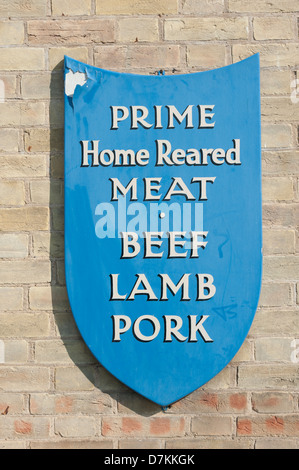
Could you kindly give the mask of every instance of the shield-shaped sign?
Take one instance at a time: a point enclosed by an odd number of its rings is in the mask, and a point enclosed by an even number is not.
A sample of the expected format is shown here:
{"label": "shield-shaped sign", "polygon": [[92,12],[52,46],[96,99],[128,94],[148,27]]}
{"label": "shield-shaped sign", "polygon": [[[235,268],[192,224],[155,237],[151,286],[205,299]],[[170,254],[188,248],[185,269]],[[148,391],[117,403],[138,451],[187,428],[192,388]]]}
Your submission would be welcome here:
{"label": "shield-shaped sign", "polygon": [[236,354],[247,336],[257,307],[261,283],[262,257],[259,56],[255,55],[243,61],[219,69],[203,72],[168,76],[162,73],[151,76],[111,72],[65,57],[65,260],[67,289],[73,315],[84,340],[98,361],[112,374],[129,387],[161,406],[167,406],[202,386],[222,370]]}

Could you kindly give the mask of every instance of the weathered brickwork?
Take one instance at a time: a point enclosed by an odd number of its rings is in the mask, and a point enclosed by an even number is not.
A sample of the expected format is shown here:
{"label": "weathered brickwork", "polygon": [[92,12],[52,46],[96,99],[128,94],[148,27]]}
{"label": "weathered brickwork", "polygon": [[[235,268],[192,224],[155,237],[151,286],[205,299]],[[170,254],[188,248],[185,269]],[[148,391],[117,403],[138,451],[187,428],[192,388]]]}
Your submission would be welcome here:
{"label": "weathered brickwork", "polygon": [[[4,351],[0,366],[0,448],[167,448],[299,448],[299,225],[299,79],[298,0],[72,0],[1,0],[0,5],[0,331],[0,338]],[[72,317],[66,293],[64,271],[63,202],[63,128],[62,59],[65,54],[93,65],[123,72],[153,74],[163,68],[167,74],[201,71],[234,63],[256,52],[260,52],[261,66],[264,266],[262,291],[256,317],[241,350],[227,367],[206,385],[164,411],[126,388],[97,363],[81,339]]]}

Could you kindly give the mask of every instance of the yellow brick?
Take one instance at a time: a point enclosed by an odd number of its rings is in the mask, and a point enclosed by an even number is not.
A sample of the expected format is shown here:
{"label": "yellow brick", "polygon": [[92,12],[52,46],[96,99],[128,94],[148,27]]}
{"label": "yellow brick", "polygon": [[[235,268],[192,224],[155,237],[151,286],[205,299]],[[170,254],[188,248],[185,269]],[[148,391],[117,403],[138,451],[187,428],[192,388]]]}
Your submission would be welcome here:
{"label": "yellow brick", "polygon": [[208,69],[212,68],[219,67],[226,65],[226,49],[225,45],[207,44],[193,44],[187,47],[187,62],[189,66],[199,67],[204,69]]}
{"label": "yellow brick", "polygon": [[265,43],[261,43],[257,44],[239,44],[233,45],[232,53],[233,57],[233,63],[244,59],[256,53],[260,53],[260,59],[261,67],[271,67],[292,66],[296,66],[298,62],[299,48],[299,44],[295,43],[277,43],[273,44]]}
{"label": "yellow brick", "polygon": [[[296,389],[298,386],[298,365],[290,363],[273,364],[267,362],[263,364],[240,365],[238,372],[238,383],[241,389],[259,390],[276,389],[287,391]],[[293,431],[296,436],[296,426],[294,421],[291,425],[292,419],[287,417],[286,422],[278,420],[275,416],[272,420],[267,417],[265,426],[263,422],[265,414],[255,413],[249,417],[251,418],[246,417],[244,429],[248,429],[247,424],[250,423],[250,429],[249,433],[254,436],[272,436],[276,435],[282,437],[291,435],[287,429],[288,425],[293,427]],[[270,432],[269,430],[273,425],[273,428]],[[284,422],[282,427],[280,422]],[[285,440],[280,438],[281,442]],[[280,322],[281,316],[278,321]]]}
{"label": "yellow brick", "polygon": [[26,441],[18,441],[18,442],[15,440],[7,440],[3,441],[0,441],[0,448],[3,449],[25,449],[26,447]]}
{"label": "yellow brick", "polygon": [[66,55],[77,60],[87,63],[88,61],[88,49],[85,47],[54,47],[49,49],[49,64],[50,70],[54,69],[57,70],[62,68],[63,64],[64,56]]}
{"label": "yellow brick", "polygon": [[286,70],[280,71],[282,70],[278,70],[261,69],[261,94],[272,95],[290,94],[290,88],[291,78],[290,71]]}
{"label": "yellow brick", "polygon": [[[279,333],[291,337],[296,337],[299,333],[298,314],[298,310],[284,310],[282,311],[277,309],[262,309],[257,311],[253,324],[251,328],[251,334],[255,336],[261,336],[277,335],[277,323],[281,323],[279,329]],[[282,317],[284,318],[284,322],[281,322]],[[272,282],[271,278],[268,280]],[[282,282],[286,282],[283,279]]]}
{"label": "yellow brick", "polygon": [[78,337],[81,335],[80,334],[77,327],[72,313],[68,311],[69,312],[55,312],[55,320],[56,326],[55,324],[56,335],[59,337],[68,337],[72,336],[74,337]]}
{"label": "yellow brick", "polygon": [[[11,416],[8,417],[4,416],[0,416],[1,429],[0,436],[3,439],[21,440],[24,435],[24,432],[30,434],[30,438],[49,438],[50,421],[48,417],[46,418],[42,417],[20,416],[18,418]],[[19,368],[12,368],[13,376],[12,375],[13,388],[15,384],[15,380],[19,374],[15,371]],[[25,377],[23,383],[27,390],[28,384],[25,383]],[[38,373],[39,372],[35,371],[36,376],[36,380],[38,380]],[[31,380],[28,376],[26,380]],[[5,430],[3,432],[2,430],[4,426]],[[41,381],[42,379],[42,373],[41,375]]]}
{"label": "yellow brick", "polygon": [[[50,329],[50,323],[49,319],[48,314],[44,312],[40,313],[26,313],[23,312],[19,313],[15,313],[12,315],[8,313],[6,314],[1,313],[1,337],[15,337],[19,338],[38,337],[44,337],[49,335]],[[10,293],[15,292],[16,296],[17,294],[16,289],[22,291],[22,288],[12,287],[7,288],[3,286],[0,290],[0,292],[2,288],[4,294],[6,288],[8,293],[10,288]]]}
{"label": "yellow brick", "polygon": [[[180,416],[168,416],[168,418],[154,416],[149,417],[139,416],[136,415],[128,419],[128,428],[130,425],[130,431],[125,434],[131,438],[142,438],[152,435],[162,438],[167,435],[167,437],[171,439],[177,436],[184,436],[186,433],[187,422]],[[103,436],[118,437],[124,436],[124,428],[127,418],[120,416],[105,416],[102,420],[102,432]]]}
{"label": "yellow brick", "polygon": [[129,46],[127,52],[127,65],[131,67],[142,67],[162,68],[175,67],[179,66],[180,60],[180,51],[179,46],[175,45],[168,45],[170,46],[162,45],[157,46],[151,45],[146,45],[142,46]]}
{"label": "yellow brick", "polygon": [[0,21],[0,29],[1,45],[19,45],[23,44],[24,40],[24,25],[22,22],[18,21]]}
{"label": "yellow brick", "polygon": [[[288,280],[296,282],[298,280],[299,260],[299,256],[289,255],[264,256],[264,262],[263,279],[268,281],[273,280],[280,280],[284,282]],[[293,335],[298,327],[298,320],[294,329],[292,333]]]}
{"label": "yellow brick", "polygon": [[50,256],[51,244],[51,233],[45,232],[37,232],[37,233],[33,235],[33,240],[32,244],[33,254],[34,257],[45,257],[49,258]]}
{"label": "yellow brick", "polygon": [[21,113],[20,114],[20,125],[24,126],[25,125],[43,125],[45,122],[45,103],[38,101],[36,102],[25,102],[21,103],[20,108]]}
{"label": "yellow brick", "polygon": [[282,121],[286,122],[299,121],[299,103],[292,103],[289,97],[262,97],[261,102],[261,113],[263,121]]}
{"label": "yellow brick", "polygon": [[30,190],[31,202],[36,203],[43,205],[49,205],[50,199],[50,182],[49,180],[45,180],[41,181],[37,180],[39,181],[34,181],[30,183]]}
{"label": "yellow brick", "polygon": [[184,0],[182,3],[182,14],[200,14],[204,13],[206,14],[223,13],[224,7],[224,0]]}
{"label": "yellow brick", "polygon": [[140,17],[138,18],[121,18],[118,23],[119,29],[119,41],[124,42],[142,42],[159,41],[159,35],[158,20],[155,18]]}
{"label": "yellow brick", "polygon": [[30,182],[30,190],[31,200],[33,203],[37,203],[41,205],[50,205],[63,204],[64,201],[63,196],[63,183],[60,181],[54,181],[44,180],[38,180]]}
{"label": "yellow brick", "polygon": [[94,367],[88,366],[77,368],[79,367],[57,367],[55,370],[56,390],[61,391],[77,391],[94,390]]}
{"label": "yellow brick", "polygon": [[[291,284],[287,283],[275,283],[269,282],[271,283],[263,283],[262,285],[260,298],[259,303],[260,306],[273,307],[284,306],[292,304],[292,291]],[[262,233],[265,241],[265,236],[266,230]],[[264,243],[264,253],[267,248]],[[267,233],[268,233],[272,230],[268,230]]]}
{"label": "yellow brick", "polygon": [[8,404],[9,404],[9,410],[14,414],[24,413],[26,409],[26,405],[25,401],[26,399],[25,395],[23,395],[19,393],[16,394],[12,393],[8,394],[4,392],[0,392],[0,404],[1,402],[0,410],[0,414],[2,414],[3,415],[6,409]]}
{"label": "yellow brick", "polygon": [[9,261],[0,261],[0,278],[3,283],[10,283],[14,284],[23,283],[27,284],[41,282],[49,282],[51,279],[51,266],[50,261],[46,260],[13,260]]}
{"label": "yellow brick", "polygon": [[95,55],[94,53],[95,61],[95,65],[101,68],[106,68],[110,70],[118,70],[126,66],[126,62],[127,48],[124,46],[109,46],[103,45],[95,48]]}
{"label": "yellow brick", "polygon": [[25,201],[25,189],[23,181],[5,180],[0,180],[0,204],[5,206],[14,205],[24,205]]}
{"label": "yellow brick", "polygon": [[232,418],[227,416],[205,416],[203,415],[199,417],[195,417],[192,419],[191,428],[192,433],[199,436],[209,436],[226,435],[230,436],[232,433],[232,426],[233,428]]}
{"label": "yellow brick", "polygon": [[58,310],[60,311],[69,309],[69,303],[66,288],[58,286],[47,286],[43,287],[31,287],[29,292],[29,296],[30,308],[33,310]]}
{"label": "yellow brick", "polygon": [[[20,287],[0,287],[0,300],[1,310],[3,311],[10,310],[8,311],[15,310],[21,310],[23,306],[23,289]],[[1,314],[0,320],[1,322],[1,337],[5,336],[3,330],[5,327],[5,317]]]}
{"label": "yellow brick", "polygon": [[5,343],[5,362],[6,364],[19,363],[26,363],[28,359],[28,353],[29,351],[28,342],[24,340],[6,340]]}
{"label": "yellow brick", "polygon": [[63,438],[74,438],[78,437],[82,438],[94,438],[96,431],[96,422],[94,417],[90,416],[82,416],[71,416],[57,417],[55,421],[55,432]]}
{"label": "yellow brick", "polygon": [[21,87],[22,97],[26,99],[44,99],[57,98],[62,99],[63,95],[63,78],[61,73],[52,73],[47,72],[33,75],[31,73],[28,75],[24,74],[22,77],[22,83]]}
{"label": "yellow brick", "polygon": [[[34,366],[28,367],[2,367],[0,370],[0,389],[4,391],[26,392],[33,391],[47,391],[50,387],[50,369],[45,367],[43,368]],[[11,417],[9,421],[7,419],[4,427],[2,421],[0,425],[1,432],[0,437],[9,435],[14,439],[18,435],[14,429],[16,421],[16,417]],[[34,432],[35,437],[49,437],[49,426],[48,419],[44,418],[37,418],[43,422],[47,423]],[[34,420],[34,417],[30,417],[26,416],[26,422]],[[36,428],[32,422],[29,429]],[[0,418],[8,418],[5,416],[0,416]],[[6,428],[5,432],[2,430]]]}
{"label": "yellow brick", "polygon": [[283,229],[285,230],[275,229],[277,230],[271,229],[265,229],[263,232],[263,243],[264,251],[263,249],[265,255],[289,253],[294,253],[295,249],[295,233],[293,230]]}
{"label": "yellow brick", "polygon": [[20,106],[19,102],[5,102],[1,104],[0,123],[1,126],[16,126],[20,125],[21,121],[21,113]]}
{"label": "yellow brick", "polygon": [[96,0],[96,14],[100,15],[102,14],[106,15],[129,14],[174,14],[178,12],[178,0],[119,0]]}
{"label": "yellow brick", "polygon": [[47,0],[25,0],[27,1],[21,0],[1,0],[0,7],[0,17],[6,17],[4,16],[13,17],[25,17],[38,16],[42,16],[46,15],[47,11]]}
{"label": "yellow brick", "polygon": [[[19,133],[18,129],[0,129],[0,152],[16,152],[18,151]],[[3,102],[0,106],[4,104]]]}
{"label": "yellow brick", "polygon": [[47,172],[47,159],[45,155],[40,155],[24,156],[18,155],[16,156],[12,155],[7,156],[0,156],[0,161],[1,175],[3,178],[8,177],[39,177],[46,176]]}
{"label": "yellow brick", "polygon": [[37,45],[46,44],[60,45],[65,44],[70,47],[73,44],[79,45],[104,43],[114,42],[115,22],[114,20],[105,18],[99,19],[87,19],[67,20],[61,19],[41,20],[35,20],[27,22],[28,38],[29,44]]}
{"label": "yellow brick", "polygon": [[123,67],[147,68],[156,69],[172,67],[177,67],[180,63],[180,49],[178,45],[157,45],[132,45],[127,47],[123,46],[103,46],[95,48],[95,65],[103,68],[116,69],[118,70]]}
{"label": "yellow brick", "polygon": [[0,258],[23,258],[28,256],[28,235],[23,233],[0,233]]}
{"label": "yellow brick", "polygon": [[257,338],[255,341],[255,360],[263,362],[270,362],[274,361],[279,362],[288,362],[290,359],[290,338]]}
{"label": "yellow brick", "polygon": [[1,126],[9,126],[36,125],[40,124],[41,125],[45,123],[45,104],[41,102],[5,102],[1,104],[0,123]]}
{"label": "yellow brick", "polygon": [[10,98],[16,98],[17,96],[17,74],[5,74],[1,73],[0,79],[2,83],[2,86],[4,86],[4,97],[5,99]]}
{"label": "yellow brick", "polygon": [[49,207],[44,207],[25,206],[21,208],[0,208],[0,226],[2,231],[34,230],[49,230]]}
{"label": "yellow brick", "polygon": [[[71,404],[72,414],[76,414],[97,415],[107,413],[111,413],[112,399],[108,394],[104,394],[100,390],[96,390],[93,394],[89,392],[85,393],[57,394],[31,394],[30,409],[36,415],[57,415],[57,408],[59,408],[59,414],[66,415],[69,413],[69,408],[58,406],[61,404]],[[86,354],[82,355],[82,360],[80,354],[83,348],[76,339],[64,342],[51,341],[50,351],[56,356],[55,346],[57,346],[58,357],[62,357],[70,347],[71,351],[70,357],[73,358],[73,349],[75,355],[74,362],[86,362]],[[45,355],[48,348],[46,345],[47,340],[40,342],[38,345],[40,350],[43,347]],[[77,441],[73,442],[76,448],[84,448],[84,441]],[[20,400],[15,399],[11,399],[12,403],[17,402],[15,406],[18,405],[19,409],[21,408]],[[0,403],[5,403],[6,396],[0,396]],[[88,441],[87,447],[90,448],[96,441],[92,442]],[[57,445],[59,441],[55,441],[51,443]],[[106,445],[108,441],[102,441]],[[64,445],[64,438],[61,445]],[[90,352],[88,359],[90,361]]]}
{"label": "yellow brick", "polygon": [[52,0],[52,14],[55,16],[69,16],[86,15],[90,15],[91,9],[91,0],[72,0],[71,2],[68,0]]}
{"label": "yellow brick", "polygon": [[263,200],[289,201],[294,199],[293,182],[291,178],[285,177],[263,177],[262,188]]}
{"label": "yellow brick", "polygon": [[234,357],[231,362],[232,365],[241,362],[248,362],[253,360],[254,354],[253,350],[253,346],[251,342],[247,340],[245,340],[238,352]]}
{"label": "yellow brick", "polygon": [[286,124],[262,124],[262,147],[266,149],[267,148],[274,148],[279,147],[285,148],[292,147],[292,130],[290,125]]}
{"label": "yellow brick", "polygon": [[298,0],[256,0],[253,4],[253,0],[229,0],[229,11],[238,12],[273,12],[298,12]]}
{"label": "yellow brick", "polygon": [[[113,449],[113,440],[100,440],[97,438],[93,439],[89,438],[85,439],[73,439],[61,438],[58,440],[30,440],[30,448],[33,449],[87,449]],[[18,448],[25,448],[21,447],[22,443],[21,441],[14,441],[14,445],[18,447],[10,447],[11,444],[10,441],[2,441],[1,444],[3,447],[3,449]]]}
{"label": "yellow brick", "polygon": [[43,70],[45,66],[44,50],[40,48],[16,47],[9,48],[0,48],[0,70]]}
{"label": "yellow brick", "polygon": [[277,151],[263,151],[262,158],[262,171],[264,175],[299,175],[299,151],[293,150],[279,150]]}
{"label": "yellow brick", "polygon": [[36,341],[35,354],[36,359],[38,363],[64,363],[69,364],[76,361],[76,364],[88,363],[89,362],[94,361],[89,350],[83,341],[84,340],[71,340],[67,341],[55,340],[46,340]]}
{"label": "yellow brick", "polygon": [[63,129],[51,129],[51,134],[49,128],[33,128],[25,131],[25,151],[30,152],[47,152],[57,150],[63,150]]}
{"label": "yellow brick", "polygon": [[285,39],[290,39],[295,38],[295,31],[294,22],[292,18],[286,17],[258,17],[253,19],[254,38],[257,40]]}
{"label": "yellow brick", "polygon": [[33,257],[42,257],[63,258],[64,254],[64,236],[63,232],[56,232],[52,231],[52,233],[44,232],[38,232],[33,235]]}
{"label": "yellow brick", "polygon": [[221,17],[207,18],[206,17],[200,18],[193,18],[187,17],[180,19],[165,19],[165,40],[204,40],[202,41],[214,40],[243,39],[248,39],[248,19],[244,17],[234,18],[225,18]]}

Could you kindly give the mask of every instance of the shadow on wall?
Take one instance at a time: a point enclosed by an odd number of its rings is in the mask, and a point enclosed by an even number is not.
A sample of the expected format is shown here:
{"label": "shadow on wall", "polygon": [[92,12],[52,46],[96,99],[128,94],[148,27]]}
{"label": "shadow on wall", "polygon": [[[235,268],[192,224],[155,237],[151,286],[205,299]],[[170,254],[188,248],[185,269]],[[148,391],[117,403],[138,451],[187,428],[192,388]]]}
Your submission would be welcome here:
{"label": "shadow on wall", "polygon": [[[121,410],[126,408],[143,416],[150,416],[161,412],[161,407],[151,402],[128,388],[109,373],[98,361],[89,350],[82,338],[75,323],[69,303],[65,284],[64,261],[64,152],[63,148],[64,138],[64,103],[63,80],[63,62],[60,62],[51,73],[49,114],[50,126],[50,255],[52,275],[51,287],[54,321],[56,330],[62,341],[66,353],[65,360],[57,369],[56,378],[56,385],[59,390],[74,392],[98,391],[108,394],[119,403],[117,407]],[[95,399],[93,394],[91,400]]]}

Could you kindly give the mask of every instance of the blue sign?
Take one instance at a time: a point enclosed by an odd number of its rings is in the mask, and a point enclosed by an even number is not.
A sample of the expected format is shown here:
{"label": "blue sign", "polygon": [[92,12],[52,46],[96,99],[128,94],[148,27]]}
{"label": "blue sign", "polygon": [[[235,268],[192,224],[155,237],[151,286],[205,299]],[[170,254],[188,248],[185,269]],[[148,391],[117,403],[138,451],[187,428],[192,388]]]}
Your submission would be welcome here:
{"label": "blue sign", "polygon": [[259,56],[255,55],[243,61],[218,69],[200,73],[146,76],[113,72],[93,67],[65,57],[65,260],[67,289],[74,318],[84,340],[98,361],[119,380],[140,394],[164,407],[171,404],[208,382],[230,362],[244,342],[254,317],[260,292],[262,265],[260,102],[259,73]]}

